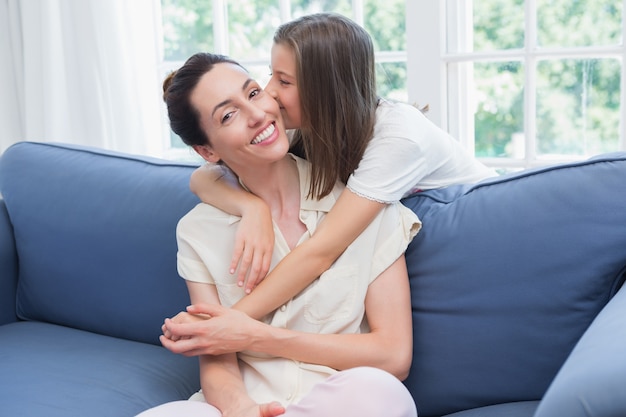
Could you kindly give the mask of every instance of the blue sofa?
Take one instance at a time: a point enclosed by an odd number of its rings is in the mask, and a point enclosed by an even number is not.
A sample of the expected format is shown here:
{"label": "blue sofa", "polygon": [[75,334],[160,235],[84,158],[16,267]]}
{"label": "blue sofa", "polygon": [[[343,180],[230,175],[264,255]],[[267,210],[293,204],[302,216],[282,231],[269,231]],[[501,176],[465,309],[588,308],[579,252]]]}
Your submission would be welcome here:
{"label": "blue sofa", "polygon": [[[626,290],[620,290],[626,275],[626,154],[609,154],[586,161],[507,175],[471,186],[458,186],[416,194],[404,200],[423,220],[423,228],[407,251],[414,317],[414,362],[406,384],[415,398],[420,416],[477,417],[626,417]],[[197,360],[174,355],[162,348],[158,341],[162,320],[188,305],[186,287],[176,272],[175,226],[179,218],[198,202],[187,186],[194,164],[176,163],[71,145],[20,142],[7,149],[0,159],[0,403],[1,415],[61,417],[130,416],[162,402],[186,398],[199,388]]]}

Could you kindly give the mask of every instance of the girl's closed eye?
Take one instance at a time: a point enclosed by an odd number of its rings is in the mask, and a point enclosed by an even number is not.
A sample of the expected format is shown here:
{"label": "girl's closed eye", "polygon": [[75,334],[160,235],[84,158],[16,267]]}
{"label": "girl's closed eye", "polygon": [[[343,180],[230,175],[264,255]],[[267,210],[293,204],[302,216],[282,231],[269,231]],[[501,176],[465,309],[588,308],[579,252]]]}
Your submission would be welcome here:
{"label": "girl's closed eye", "polygon": [[[283,79],[279,77],[278,78],[278,82],[279,84],[284,86],[292,84],[290,82]],[[270,70],[269,76],[273,78],[274,77],[274,73],[271,71]]]}

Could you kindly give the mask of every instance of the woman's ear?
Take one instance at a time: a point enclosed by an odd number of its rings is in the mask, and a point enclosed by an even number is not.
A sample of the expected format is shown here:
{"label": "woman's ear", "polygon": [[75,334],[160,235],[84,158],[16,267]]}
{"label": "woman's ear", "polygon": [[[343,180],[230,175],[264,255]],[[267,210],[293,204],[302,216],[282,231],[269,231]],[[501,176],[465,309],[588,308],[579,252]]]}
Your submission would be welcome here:
{"label": "woman's ear", "polygon": [[193,149],[205,160],[208,162],[215,163],[219,162],[221,158],[219,156],[209,145],[192,145]]}

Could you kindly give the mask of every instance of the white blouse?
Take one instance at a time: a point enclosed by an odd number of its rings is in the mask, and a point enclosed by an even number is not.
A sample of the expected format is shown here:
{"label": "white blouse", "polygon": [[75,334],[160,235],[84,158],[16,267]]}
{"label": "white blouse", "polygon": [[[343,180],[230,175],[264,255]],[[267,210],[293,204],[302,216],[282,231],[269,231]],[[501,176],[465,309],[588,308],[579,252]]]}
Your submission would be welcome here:
{"label": "white blouse", "polygon": [[[403,254],[411,240],[421,227],[421,223],[414,213],[399,203],[388,205],[330,268],[303,291],[263,320],[273,326],[311,333],[332,334],[344,333],[353,334],[369,331],[365,316],[364,303],[369,284]],[[222,305],[231,306],[244,296],[244,290],[236,284],[236,274],[230,274],[228,268],[239,218],[202,202],[181,219],[177,228],[179,274],[187,280],[215,285]],[[242,352],[238,355],[243,378],[250,396],[257,402],[281,401],[285,405],[297,401],[315,385],[337,371],[331,368],[252,352]],[[291,155],[297,162],[300,179],[301,199],[300,217],[307,229],[298,244],[311,237],[319,223],[334,204],[344,186],[337,185],[331,194],[319,201],[306,198],[310,180],[310,163]],[[274,224],[275,243],[271,269],[290,252],[279,229]]]}

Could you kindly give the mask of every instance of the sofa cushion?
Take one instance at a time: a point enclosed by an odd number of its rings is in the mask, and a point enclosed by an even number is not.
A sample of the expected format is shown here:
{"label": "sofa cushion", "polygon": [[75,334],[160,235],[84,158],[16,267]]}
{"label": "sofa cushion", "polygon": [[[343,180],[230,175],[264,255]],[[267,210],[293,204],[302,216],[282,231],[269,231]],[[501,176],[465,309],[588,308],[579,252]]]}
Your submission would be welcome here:
{"label": "sofa cushion", "polygon": [[494,405],[467,410],[462,411],[444,416],[442,417],[533,417],[539,403],[539,401],[524,401],[520,402],[514,402]]}
{"label": "sofa cushion", "polygon": [[623,287],[595,319],[576,346],[548,389],[540,404],[535,417],[549,417],[560,415],[571,417],[589,417],[626,416],[626,396],[623,391],[626,384],[626,361],[623,356],[626,351],[626,330],[624,326],[626,318],[626,288]]}
{"label": "sofa cushion", "polygon": [[626,263],[626,154],[620,153],[576,163],[532,170],[484,181],[474,186],[458,186],[415,194],[402,201],[420,216],[424,226],[408,249],[406,255],[411,284],[414,328],[414,356],[410,375],[406,382],[416,401],[420,416],[442,415],[468,409],[507,402],[539,400],[581,335],[623,282]]}
{"label": "sofa cushion", "polygon": [[189,177],[195,166],[191,164],[173,163],[146,157],[138,157],[90,148],[68,145],[20,142],[7,149],[0,160],[0,190],[5,200],[14,231],[19,264],[19,280],[17,292],[17,312],[22,319],[43,321],[128,339],[159,344],[158,337],[163,319],[183,309],[189,302],[185,284],[176,271],[176,247],[175,229],[178,220],[199,201],[188,188]]}
{"label": "sofa cushion", "polygon": [[17,258],[12,226],[9,219],[4,200],[0,197],[0,271],[2,271],[0,278],[0,325],[3,324],[16,321],[15,303],[18,272],[17,269]]}
{"label": "sofa cushion", "polygon": [[0,376],[0,402],[4,416],[87,417],[108,417],[133,416],[146,409],[168,401],[185,399],[199,389],[197,360],[173,354],[165,349],[149,344],[119,339],[45,323],[33,322],[21,322],[0,326]]}

